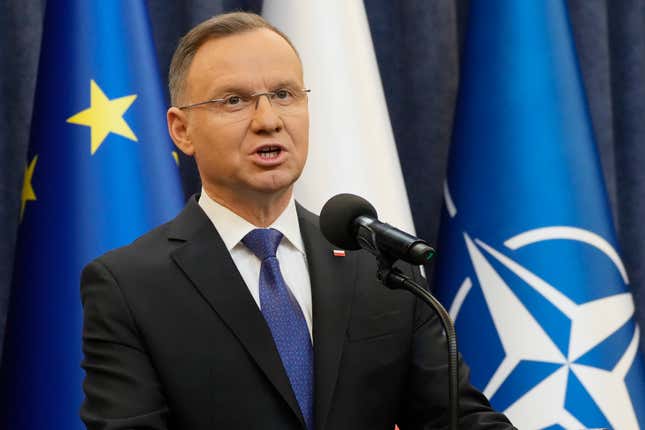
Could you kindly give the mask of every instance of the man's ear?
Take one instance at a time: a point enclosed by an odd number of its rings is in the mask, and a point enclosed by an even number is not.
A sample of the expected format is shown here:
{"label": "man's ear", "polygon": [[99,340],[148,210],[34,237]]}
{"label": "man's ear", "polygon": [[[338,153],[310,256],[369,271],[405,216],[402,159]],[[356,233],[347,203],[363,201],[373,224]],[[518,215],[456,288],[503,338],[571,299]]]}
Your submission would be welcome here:
{"label": "man's ear", "polygon": [[188,133],[188,114],[176,107],[170,107],[167,112],[167,120],[168,130],[171,137],[175,144],[186,156],[194,156],[194,147]]}

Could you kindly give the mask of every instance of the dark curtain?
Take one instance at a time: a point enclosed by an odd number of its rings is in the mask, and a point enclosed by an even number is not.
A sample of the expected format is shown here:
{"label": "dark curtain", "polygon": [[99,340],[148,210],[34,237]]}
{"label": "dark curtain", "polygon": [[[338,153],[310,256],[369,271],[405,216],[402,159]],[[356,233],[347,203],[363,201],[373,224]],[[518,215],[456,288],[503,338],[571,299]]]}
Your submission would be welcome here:
{"label": "dark curtain", "polygon": [[[449,148],[454,106],[459,80],[459,60],[462,35],[467,22],[469,0],[364,0],[370,25],[413,214],[418,234],[435,243],[442,201],[442,185]],[[645,327],[645,224],[645,107],[645,0],[568,0],[569,11],[590,106],[599,152],[616,225],[637,306],[641,327]],[[0,246],[0,328],[4,325],[11,278],[22,182],[27,149],[45,0],[4,0],[0,6]],[[231,10],[261,11],[262,0],[149,0],[149,9],[158,53],[160,74],[166,77],[170,58],[179,37],[195,24],[212,15]],[[192,160],[182,160],[182,177],[187,195],[200,187]]]}

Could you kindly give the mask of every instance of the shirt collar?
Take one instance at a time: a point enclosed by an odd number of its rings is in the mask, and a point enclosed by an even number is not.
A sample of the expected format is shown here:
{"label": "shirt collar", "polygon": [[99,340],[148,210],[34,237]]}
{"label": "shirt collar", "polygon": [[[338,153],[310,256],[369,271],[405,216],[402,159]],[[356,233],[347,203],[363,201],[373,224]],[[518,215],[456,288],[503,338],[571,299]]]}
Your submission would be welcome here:
{"label": "shirt collar", "polygon": [[[226,247],[229,252],[240,243],[244,236],[257,227],[227,208],[210,198],[202,187],[199,204],[215,227],[220,235]],[[299,251],[303,254],[305,253],[303,240],[300,231],[294,198],[292,196],[286,208],[274,222],[269,227],[280,231],[287,240]]]}

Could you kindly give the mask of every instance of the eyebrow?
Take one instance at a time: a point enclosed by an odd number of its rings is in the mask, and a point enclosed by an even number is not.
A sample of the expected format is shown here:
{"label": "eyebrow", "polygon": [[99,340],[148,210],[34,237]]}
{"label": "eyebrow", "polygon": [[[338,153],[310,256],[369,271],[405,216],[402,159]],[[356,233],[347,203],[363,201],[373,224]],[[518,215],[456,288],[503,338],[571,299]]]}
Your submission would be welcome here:
{"label": "eyebrow", "polygon": [[214,90],[210,93],[212,99],[220,98],[221,97],[228,93],[239,94],[249,94],[253,92],[247,88],[237,85],[228,85],[221,87]]}
{"label": "eyebrow", "polygon": [[276,88],[288,87],[295,88],[303,88],[303,85],[297,84],[295,81],[291,80],[282,80],[271,87]]}

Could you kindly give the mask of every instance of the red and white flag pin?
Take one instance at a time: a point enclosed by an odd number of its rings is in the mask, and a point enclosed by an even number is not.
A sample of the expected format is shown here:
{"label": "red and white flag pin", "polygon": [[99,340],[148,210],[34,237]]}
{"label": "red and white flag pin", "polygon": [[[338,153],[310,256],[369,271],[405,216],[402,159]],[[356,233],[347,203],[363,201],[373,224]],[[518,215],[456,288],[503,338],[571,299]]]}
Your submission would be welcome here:
{"label": "red and white flag pin", "polygon": [[341,250],[335,249],[333,251],[333,255],[336,257],[345,257],[346,255],[346,254],[345,250]]}

